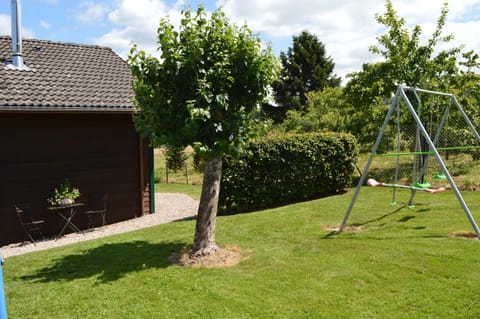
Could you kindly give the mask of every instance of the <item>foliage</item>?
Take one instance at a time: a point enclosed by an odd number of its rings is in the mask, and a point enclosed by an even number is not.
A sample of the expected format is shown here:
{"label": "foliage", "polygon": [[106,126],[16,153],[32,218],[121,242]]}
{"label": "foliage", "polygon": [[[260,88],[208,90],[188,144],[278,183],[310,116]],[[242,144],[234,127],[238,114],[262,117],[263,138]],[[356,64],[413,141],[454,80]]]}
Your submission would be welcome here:
{"label": "foliage", "polygon": [[461,47],[439,50],[439,46],[449,42],[453,39],[453,35],[443,35],[443,30],[445,26],[448,12],[447,2],[443,5],[434,33],[422,45],[422,29],[417,25],[411,31],[407,28],[405,19],[398,16],[394,8],[391,0],[386,0],[386,11],[383,15],[377,14],[376,19],[378,23],[386,27],[388,31],[376,38],[380,44],[369,47],[370,51],[382,57],[384,61],[370,64],[364,64],[361,71],[350,74],[350,79],[346,86],[345,91],[347,101],[355,107],[355,117],[351,131],[355,135],[361,144],[366,140],[372,141],[371,137],[377,134],[385,113],[381,112],[375,112],[380,106],[390,102],[390,98],[394,94],[398,84],[404,84],[414,87],[420,87],[432,90],[446,91],[453,81],[458,73],[458,65],[457,60]]}
{"label": "foliage", "polygon": [[[435,195],[420,193],[416,195],[421,204],[412,209],[400,206],[390,208],[391,188],[365,188],[361,190],[350,219],[351,223],[362,227],[360,231],[332,234],[326,225],[339,225],[353,193],[345,194],[260,212],[218,218],[218,240],[223,245],[236,244],[246,251],[251,251],[251,257],[235,266],[221,269],[195,269],[170,265],[168,257],[189,243],[194,221],[176,222],[5,259],[3,270],[9,318],[33,319],[38,318],[60,319],[69,318],[189,318],[193,319],[274,318],[396,318],[479,318],[478,291],[480,272],[476,271],[480,246],[477,240],[450,238],[447,234],[462,230],[470,230],[470,226],[453,192],[449,191]],[[479,203],[480,192],[466,192],[470,200]],[[407,202],[411,191],[400,191],[399,195]]]}
{"label": "foliage", "polygon": [[377,37],[379,44],[368,48],[372,53],[382,56],[385,61],[372,64],[364,64],[361,72],[351,74],[346,88],[353,101],[357,99],[359,107],[370,104],[378,97],[388,98],[392,96],[398,84],[404,84],[408,86],[435,89],[446,85],[457,72],[457,56],[460,51],[460,47],[454,47],[448,50],[436,50],[440,44],[449,42],[453,39],[453,35],[442,36],[446,22],[448,11],[447,2],[443,5],[440,16],[437,21],[436,28],[434,32],[425,44],[421,44],[422,31],[420,26],[415,26],[410,32],[406,25],[405,19],[398,16],[394,8],[391,0],[386,0],[386,11],[383,15],[377,14],[376,21],[388,29],[385,33]]}
{"label": "foliage", "polygon": [[348,114],[348,106],[343,96],[343,90],[340,86],[333,88],[327,88],[322,91],[314,91],[307,93],[308,104],[305,111],[289,110],[285,119],[279,126],[282,131],[302,133],[311,132],[345,132],[349,121]]}
{"label": "foliage", "polygon": [[313,91],[321,91],[326,88],[331,87],[335,87],[340,85],[340,78],[333,74],[334,63],[331,57],[326,56],[326,52],[324,44],[319,41],[318,37],[304,30],[300,35],[293,37],[293,47],[288,48],[287,53],[280,52],[280,60],[282,65],[281,78],[274,83],[273,87],[276,103],[286,110],[302,110],[307,104],[307,93]]}
{"label": "foliage", "polygon": [[355,140],[352,135],[328,133],[322,134],[297,134],[273,136],[252,141],[244,154],[237,159],[233,158],[227,158],[224,164],[219,207],[225,213],[245,212],[295,201],[300,201],[315,196],[331,194],[346,189],[350,184],[356,158]]}
{"label": "foliage", "polygon": [[[370,108],[366,109],[357,109],[351,104],[345,94],[344,89],[340,87],[328,88],[322,91],[308,92],[307,97],[309,101],[308,105],[304,111],[289,110],[284,121],[276,126],[276,130],[282,132],[294,132],[298,133],[315,132],[347,132],[354,135],[357,139],[359,148],[363,151],[370,149],[372,143],[375,139],[388,108],[381,99],[377,99],[377,103]],[[375,121],[366,122],[365,118],[374,118]]]}
{"label": "foliage", "polygon": [[54,193],[53,197],[48,198],[47,201],[49,205],[53,206],[57,206],[61,205],[63,201],[67,199],[68,200],[74,201],[81,195],[78,189],[72,187],[68,179],[65,179],[65,182],[59,186],[60,187],[54,189]]}
{"label": "foliage", "polygon": [[453,80],[449,89],[451,93],[455,94],[455,95],[469,117],[477,128],[480,127],[480,120],[478,116],[478,107],[480,104],[480,80],[480,66],[479,55],[471,51],[462,53],[462,60],[458,62],[461,67],[457,76]]}
{"label": "foliage", "polygon": [[[437,21],[436,29],[425,45],[420,45],[420,40],[422,31],[419,25],[415,26],[411,32],[405,27],[406,22],[404,18],[398,17],[391,0],[387,0],[386,5],[387,12],[383,15],[376,14],[376,21],[388,28],[387,33],[381,35],[377,38],[379,42],[380,46],[371,46],[370,51],[383,57],[388,68],[388,73],[384,75],[384,79],[388,79],[394,86],[399,83],[403,83],[408,86],[417,87],[430,87],[429,83],[434,80],[440,83],[442,78],[448,80],[450,76],[456,73],[457,69],[456,59],[461,48],[455,47],[448,50],[442,50],[435,55],[435,50],[438,45],[442,43],[447,43],[455,37],[451,34],[444,36],[442,35],[446,22],[448,11],[448,4],[444,3],[440,16]],[[386,81],[386,88],[390,84]]]}
{"label": "foliage", "polygon": [[158,41],[161,52],[160,59],[149,56],[133,47],[129,57],[129,62],[134,76],[135,104],[140,113],[135,116],[136,127],[145,136],[149,136],[154,146],[167,145],[182,147],[192,145],[197,153],[205,157],[212,157],[235,153],[249,136],[250,115],[266,97],[268,87],[275,77],[276,71],[276,60],[269,47],[263,48],[259,37],[253,34],[246,25],[239,27],[232,25],[220,10],[213,12],[209,18],[201,5],[196,12],[183,11],[180,30],[176,31],[167,18],[161,20],[158,30]]}

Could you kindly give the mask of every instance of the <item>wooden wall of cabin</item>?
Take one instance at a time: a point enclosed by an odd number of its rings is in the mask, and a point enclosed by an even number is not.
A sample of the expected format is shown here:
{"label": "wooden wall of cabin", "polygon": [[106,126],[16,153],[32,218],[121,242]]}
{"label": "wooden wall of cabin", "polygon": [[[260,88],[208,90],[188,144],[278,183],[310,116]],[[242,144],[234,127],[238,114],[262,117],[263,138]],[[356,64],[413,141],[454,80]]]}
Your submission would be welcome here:
{"label": "wooden wall of cabin", "polygon": [[[69,114],[45,113],[1,113],[0,121],[0,245],[22,241],[24,236],[14,209],[14,203],[30,202],[33,207],[35,216],[46,221],[44,232],[49,236],[59,232],[59,216],[46,210],[48,205],[46,199],[52,195],[55,188],[67,178],[73,186],[78,188],[83,195],[78,201],[84,201],[87,193],[97,191],[105,191],[109,194],[107,220],[109,224],[137,217],[149,213],[149,154],[148,145],[140,139],[134,128],[130,114],[73,113]],[[88,202],[85,208],[79,209],[74,222],[84,229],[88,226],[88,221],[82,211],[88,208]]]}

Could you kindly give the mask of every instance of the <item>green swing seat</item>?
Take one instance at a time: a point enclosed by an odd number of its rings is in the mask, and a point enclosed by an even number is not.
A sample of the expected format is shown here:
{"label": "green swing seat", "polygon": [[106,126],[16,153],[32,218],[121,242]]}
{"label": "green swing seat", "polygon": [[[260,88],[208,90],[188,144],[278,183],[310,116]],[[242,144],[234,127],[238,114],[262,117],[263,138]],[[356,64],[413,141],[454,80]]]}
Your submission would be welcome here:
{"label": "green swing seat", "polygon": [[415,187],[420,188],[426,189],[431,187],[431,184],[429,182],[425,182],[423,183],[417,182],[416,184],[415,182]]}
{"label": "green swing seat", "polygon": [[432,178],[438,180],[446,180],[446,178],[445,174],[441,173],[439,174],[433,175]]}

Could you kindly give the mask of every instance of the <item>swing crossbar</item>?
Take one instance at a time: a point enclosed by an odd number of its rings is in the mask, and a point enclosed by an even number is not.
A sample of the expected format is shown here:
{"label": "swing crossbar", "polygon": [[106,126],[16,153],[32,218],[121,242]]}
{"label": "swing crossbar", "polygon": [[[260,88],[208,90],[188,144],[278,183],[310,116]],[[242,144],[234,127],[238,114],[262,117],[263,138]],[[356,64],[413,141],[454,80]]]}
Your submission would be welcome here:
{"label": "swing crossbar", "polygon": [[[432,151],[419,151],[415,152],[403,152],[381,153],[376,153],[370,155],[373,157],[381,157],[398,156],[419,155],[432,155],[436,154]],[[436,148],[438,152],[443,151],[464,150],[469,150],[480,149],[480,146],[464,146],[462,147],[442,147]]]}
{"label": "swing crossbar", "polygon": [[435,154],[432,152],[425,152],[419,151],[417,152],[405,152],[387,153],[383,153],[379,154],[377,153],[373,154],[372,152],[371,157],[390,157],[401,156],[418,155],[422,155]]}
{"label": "swing crossbar", "polygon": [[423,89],[411,87],[407,87],[405,86],[403,87],[404,91],[408,91],[412,92],[423,93],[433,95],[448,97],[453,98],[454,96],[454,95],[450,93],[440,92]]}

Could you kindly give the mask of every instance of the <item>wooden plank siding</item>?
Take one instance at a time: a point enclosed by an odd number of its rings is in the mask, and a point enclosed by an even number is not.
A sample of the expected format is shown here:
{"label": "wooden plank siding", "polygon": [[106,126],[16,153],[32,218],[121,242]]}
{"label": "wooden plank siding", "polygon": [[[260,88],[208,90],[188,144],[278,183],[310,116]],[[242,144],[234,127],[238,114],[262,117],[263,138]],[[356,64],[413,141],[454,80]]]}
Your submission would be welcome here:
{"label": "wooden plank siding", "polygon": [[[52,195],[54,188],[67,179],[85,195],[93,191],[105,191],[109,193],[107,223],[113,223],[133,218],[149,213],[149,154],[147,145],[139,137],[135,130],[130,113],[80,113],[60,114],[51,112],[47,113],[0,113],[0,245],[22,241],[23,235],[14,210],[14,203],[29,202],[33,205],[35,215],[46,220],[46,234],[58,233],[59,217],[46,210],[47,205],[46,198]],[[87,217],[80,212],[76,215],[75,222],[82,228],[87,228]]]}

